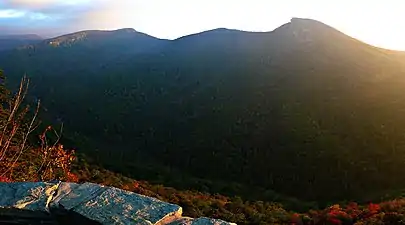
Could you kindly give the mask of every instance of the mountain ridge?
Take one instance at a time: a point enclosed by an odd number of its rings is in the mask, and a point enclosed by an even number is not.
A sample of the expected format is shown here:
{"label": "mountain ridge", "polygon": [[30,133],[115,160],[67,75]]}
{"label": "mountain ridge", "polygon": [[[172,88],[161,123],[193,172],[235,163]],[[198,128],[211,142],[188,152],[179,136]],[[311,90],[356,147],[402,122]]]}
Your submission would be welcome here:
{"label": "mountain ridge", "polygon": [[[325,29],[329,32],[333,31],[335,35],[337,34],[349,37],[354,40],[362,43],[372,47],[379,50],[388,51],[392,53],[405,53],[405,51],[387,49],[375,46],[362,41],[345,34],[330,26],[320,21],[313,19],[294,17],[292,17],[289,22],[282,25],[270,31],[248,31],[236,29],[232,29],[223,27],[211,29],[187,35],[182,36],[174,39],[170,39],[158,38],[149,34],[138,31],[133,28],[123,28],[112,30],[83,30],[70,33],[51,38],[43,39],[44,42],[51,42],[58,41],[58,39],[67,39],[70,37],[78,35],[83,36],[102,34],[113,34],[126,33],[139,34],[139,35],[166,41],[181,41],[189,38],[196,37],[201,35],[220,34],[264,34],[262,35],[269,34],[276,32],[282,28],[292,26],[292,29],[300,30],[305,29]],[[14,36],[12,35],[6,35],[9,36]]]}

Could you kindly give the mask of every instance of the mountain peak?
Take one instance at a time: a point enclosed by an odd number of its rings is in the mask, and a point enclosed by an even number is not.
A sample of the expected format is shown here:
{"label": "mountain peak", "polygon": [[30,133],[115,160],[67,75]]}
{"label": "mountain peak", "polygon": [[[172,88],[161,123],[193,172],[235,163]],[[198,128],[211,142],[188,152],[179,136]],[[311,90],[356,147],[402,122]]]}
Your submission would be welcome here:
{"label": "mountain peak", "polygon": [[121,28],[123,29],[111,30],[86,30],[73,33],[64,35],[54,38],[47,40],[47,43],[55,47],[58,46],[70,46],[74,43],[80,42],[87,39],[96,40],[100,41],[101,40],[109,40],[120,39],[125,38],[123,39],[144,38],[155,38],[146,34],[139,32],[132,28]]}
{"label": "mountain peak", "polygon": [[291,28],[296,29],[311,29],[311,30],[315,29],[317,30],[322,29],[326,29],[331,30],[331,29],[335,30],[335,29],[326,24],[321,22],[317,20],[305,18],[301,18],[293,17],[288,24],[289,24]]}
{"label": "mountain peak", "polygon": [[134,29],[132,28],[120,28],[122,29],[118,29],[111,32],[129,33],[131,33],[138,32]]}
{"label": "mountain peak", "polygon": [[331,40],[347,40],[347,36],[340,32],[334,28],[322,22],[312,19],[292,17],[290,22],[283,25],[273,31],[277,35],[285,41],[287,37],[288,38],[293,38],[290,40],[294,40],[295,43],[299,43],[302,46],[310,44],[321,43],[326,43]]}
{"label": "mountain peak", "polygon": [[292,23],[316,23],[318,24],[322,22],[312,19],[306,18],[292,17],[290,21]]}

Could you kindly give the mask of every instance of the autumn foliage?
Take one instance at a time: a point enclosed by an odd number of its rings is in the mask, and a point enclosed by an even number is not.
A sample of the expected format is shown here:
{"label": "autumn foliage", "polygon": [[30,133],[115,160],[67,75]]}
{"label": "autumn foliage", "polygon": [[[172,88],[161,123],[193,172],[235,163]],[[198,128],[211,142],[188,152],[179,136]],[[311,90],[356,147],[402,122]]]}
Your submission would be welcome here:
{"label": "autumn foliage", "polygon": [[[47,181],[51,180],[78,181],[77,176],[71,172],[71,166],[75,159],[75,152],[72,150],[66,150],[59,142],[62,129],[58,132],[49,125],[35,141],[31,141],[33,135],[40,124],[38,117],[40,107],[40,103],[38,100],[35,110],[31,110],[30,106],[24,102],[28,89],[29,81],[25,76],[21,81],[19,89],[14,95],[4,87],[4,77],[0,72],[0,77],[1,81],[0,88],[0,165],[0,182],[25,181]],[[48,138],[51,134],[55,137],[52,141]]]}
{"label": "autumn foliage", "polygon": [[397,199],[395,200],[389,201],[378,204],[371,203],[364,205],[359,205],[356,203],[350,203],[345,206],[341,206],[337,204],[329,207],[323,210],[319,210],[317,211],[313,210],[307,213],[300,214],[296,213],[292,214],[291,219],[291,224],[298,225],[361,225],[384,224],[405,224],[405,199]]}

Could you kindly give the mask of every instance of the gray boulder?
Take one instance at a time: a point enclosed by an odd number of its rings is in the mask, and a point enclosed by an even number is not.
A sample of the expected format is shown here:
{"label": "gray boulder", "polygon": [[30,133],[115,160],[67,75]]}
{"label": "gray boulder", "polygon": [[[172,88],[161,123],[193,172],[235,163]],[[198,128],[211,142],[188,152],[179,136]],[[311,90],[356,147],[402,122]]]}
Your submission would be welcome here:
{"label": "gray boulder", "polygon": [[182,217],[182,207],[168,203],[149,197],[112,187],[108,187],[91,183],[86,183],[82,184],[61,182],[57,183],[53,183],[39,182],[35,183],[27,182],[17,182],[15,183],[0,183],[0,224],[9,220],[16,224],[15,221],[21,221],[21,224],[26,224],[27,220],[32,224],[104,224],[108,225],[117,224],[162,225],[168,224],[173,225],[228,225],[235,224],[223,221],[207,218],[197,218],[197,219]]}

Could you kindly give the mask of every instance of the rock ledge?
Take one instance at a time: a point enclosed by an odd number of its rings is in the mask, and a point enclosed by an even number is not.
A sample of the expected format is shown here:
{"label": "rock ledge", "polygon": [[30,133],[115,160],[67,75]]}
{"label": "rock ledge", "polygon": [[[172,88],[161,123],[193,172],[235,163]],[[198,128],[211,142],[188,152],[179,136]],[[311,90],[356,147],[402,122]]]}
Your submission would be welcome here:
{"label": "rock ledge", "polygon": [[182,217],[182,207],[168,203],[149,197],[112,187],[108,187],[91,183],[85,183],[81,184],[62,182],[57,183],[37,182],[17,182],[15,183],[0,183],[0,224],[4,224],[13,221],[13,224],[44,224],[101,224],[105,225],[126,224],[153,225],[235,225],[237,224],[214,219],[206,218],[192,218]]}

